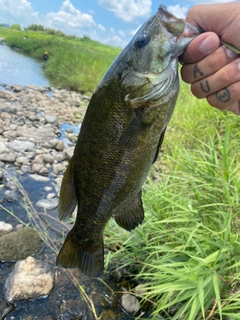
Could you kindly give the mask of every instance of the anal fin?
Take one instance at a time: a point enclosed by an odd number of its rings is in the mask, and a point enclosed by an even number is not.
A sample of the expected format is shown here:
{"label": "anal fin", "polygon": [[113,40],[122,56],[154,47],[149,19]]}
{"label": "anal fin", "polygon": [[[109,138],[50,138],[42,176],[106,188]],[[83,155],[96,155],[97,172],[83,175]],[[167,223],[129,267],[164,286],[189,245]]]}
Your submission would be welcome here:
{"label": "anal fin", "polygon": [[124,202],[118,209],[114,216],[117,223],[120,226],[128,231],[132,230],[140,224],[141,224],[144,218],[144,213],[141,195],[142,195],[142,191],[141,191],[132,198],[127,201]]}

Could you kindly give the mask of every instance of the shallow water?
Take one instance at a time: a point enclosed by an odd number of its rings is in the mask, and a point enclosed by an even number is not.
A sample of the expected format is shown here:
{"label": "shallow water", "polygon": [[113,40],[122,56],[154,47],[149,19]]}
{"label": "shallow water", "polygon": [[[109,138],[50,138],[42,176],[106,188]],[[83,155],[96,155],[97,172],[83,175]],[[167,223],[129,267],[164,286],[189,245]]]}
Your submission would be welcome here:
{"label": "shallow water", "polygon": [[5,45],[0,45],[0,84],[5,84],[10,85],[17,84],[23,86],[26,84],[36,84],[42,86],[50,86],[49,81],[43,76],[42,62],[34,60],[28,57],[19,51],[14,50]]}

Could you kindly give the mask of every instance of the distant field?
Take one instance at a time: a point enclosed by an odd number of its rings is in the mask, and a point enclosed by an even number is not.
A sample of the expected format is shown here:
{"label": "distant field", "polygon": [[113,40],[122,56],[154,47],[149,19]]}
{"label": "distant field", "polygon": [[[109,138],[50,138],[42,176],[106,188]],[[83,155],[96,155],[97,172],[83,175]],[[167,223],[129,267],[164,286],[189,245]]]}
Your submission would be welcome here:
{"label": "distant field", "polygon": [[38,60],[42,60],[43,54],[46,50],[49,54],[49,60],[44,66],[44,72],[46,76],[50,81],[53,86],[69,89],[81,92],[93,92],[101,78],[115,58],[121,50],[117,48],[101,44],[86,37],[80,38],[63,36],[61,37],[38,31],[22,31],[8,28],[0,27],[0,35],[10,47],[16,47],[21,49],[30,56]]}

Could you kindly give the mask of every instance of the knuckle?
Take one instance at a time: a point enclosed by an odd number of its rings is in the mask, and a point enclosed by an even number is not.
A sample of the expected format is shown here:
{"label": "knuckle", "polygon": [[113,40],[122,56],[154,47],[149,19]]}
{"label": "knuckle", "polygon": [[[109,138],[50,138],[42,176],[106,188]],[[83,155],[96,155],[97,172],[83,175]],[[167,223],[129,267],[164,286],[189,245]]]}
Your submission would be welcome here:
{"label": "knuckle", "polygon": [[227,83],[231,83],[232,79],[233,79],[233,75],[232,72],[228,72],[230,71],[226,68],[222,68],[218,78],[218,82]]}
{"label": "knuckle", "polygon": [[236,100],[240,98],[239,81],[238,83],[234,83],[231,87],[231,95],[232,99]]}
{"label": "knuckle", "polygon": [[191,87],[191,92],[192,90],[193,95],[199,99],[203,98],[205,97],[202,91],[201,92],[200,84],[198,81],[197,83],[193,83]]}
{"label": "knuckle", "polygon": [[206,98],[206,99],[209,105],[211,105],[213,107],[217,107],[216,100],[214,96],[212,95]]}
{"label": "knuckle", "polygon": [[190,76],[191,72],[190,71],[190,66],[188,65],[184,65],[181,69],[181,76],[182,78],[185,82],[190,84],[192,81],[191,77]]}
{"label": "knuckle", "polygon": [[220,68],[224,62],[225,58],[223,54],[222,50],[216,50],[213,55],[209,55],[208,68],[209,69],[213,71],[217,71]]}
{"label": "knuckle", "polygon": [[197,16],[196,15],[200,14],[198,13],[198,9],[199,5],[194,5],[196,6],[191,7],[188,12],[188,17],[192,18],[193,16],[193,18]]}

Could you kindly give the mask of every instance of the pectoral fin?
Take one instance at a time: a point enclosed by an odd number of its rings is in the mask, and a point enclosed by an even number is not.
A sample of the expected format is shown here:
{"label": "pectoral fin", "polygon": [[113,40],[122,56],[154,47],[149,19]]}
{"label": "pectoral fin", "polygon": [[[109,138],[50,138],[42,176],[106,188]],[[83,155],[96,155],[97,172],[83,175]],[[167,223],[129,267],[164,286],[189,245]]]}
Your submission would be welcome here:
{"label": "pectoral fin", "polygon": [[136,227],[140,224],[141,224],[144,218],[144,213],[141,196],[142,192],[141,191],[133,198],[132,198],[128,201],[124,202],[124,203],[115,214],[115,220],[119,226],[120,226],[128,231],[130,231]]}
{"label": "pectoral fin", "polygon": [[167,126],[166,128],[165,126],[165,128],[161,134],[160,137],[159,142],[157,147],[155,156],[153,162],[154,163],[157,159],[160,152],[161,146],[163,142]]}
{"label": "pectoral fin", "polygon": [[73,157],[70,161],[66,171],[65,171],[60,191],[59,202],[58,208],[59,214],[58,213],[59,220],[64,220],[70,217],[75,208],[77,204],[77,199],[75,191],[74,183],[73,166]]}

